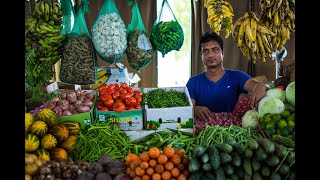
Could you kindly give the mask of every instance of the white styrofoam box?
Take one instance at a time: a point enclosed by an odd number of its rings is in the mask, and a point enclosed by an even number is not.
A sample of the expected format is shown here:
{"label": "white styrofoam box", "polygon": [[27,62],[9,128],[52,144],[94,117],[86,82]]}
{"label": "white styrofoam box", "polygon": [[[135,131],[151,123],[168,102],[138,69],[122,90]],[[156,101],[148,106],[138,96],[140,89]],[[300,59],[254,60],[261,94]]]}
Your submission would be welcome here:
{"label": "white styrofoam box", "polygon": [[[160,130],[145,130],[129,131],[124,131],[131,140],[136,140],[144,137],[150,134],[161,131],[162,131],[166,130],[164,129]],[[191,128],[186,128],[182,129],[179,129],[179,131],[187,132],[192,133],[193,133],[193,129]]]}
{"label": "white styrofoam box", "polygon": [[[194,120],[193,119],[193,107],[192,103],[187,87],[167,87],[165,88],[161,88],[168,92],[172,88],[173,89],[180,92],[184,92],[186,94],[189,104],[189,106],[174,107],[166,108],[148,108],[148,104],[146,102],[145,107],[145,114],[144,118],[145,128],[149,130],[148,125],[151,121],[155,121],[159,123],[160,123],[160,128],[159,126],[158,130],[163,129],[171,128],[175,129],[179,126],[181,122],[186,122],[190,119]],[[159,88],[143,88],[143,93],[146,93],[150,91]]]}

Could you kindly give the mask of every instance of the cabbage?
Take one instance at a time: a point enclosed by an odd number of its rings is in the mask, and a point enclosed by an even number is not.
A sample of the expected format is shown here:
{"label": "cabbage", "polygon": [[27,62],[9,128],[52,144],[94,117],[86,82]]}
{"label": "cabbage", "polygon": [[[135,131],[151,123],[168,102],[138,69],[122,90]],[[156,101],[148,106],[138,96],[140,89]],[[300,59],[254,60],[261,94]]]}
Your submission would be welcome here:
{"label": "cabbage", "polygon": [[275,96],[267,95],[259,101],[258,106],[258,111],[260,116],[262,117],[264,114],[269,113],[274,114],[278,114],[282,113],[285,109],[285,106],[283,102],[279,99],[274,97]]}
{"label": "cabbage", "polygon": [[260,117],[258,111],[254,110],[250,110],[246,111],[242,118],[242,127],[256,127],[258,125],[258,121]]}
{"label": "cabbage", "polygon": [[286,97],[287,102],[292,105],[295,106],[295,81],[292,82],[287,86],[285,91]]}
{"label": "cabbage", "polygon": [[270,95],[275,97],[279,99],[280,99],[283,103],[286,97],[285,91],[279,88],[271,88],[273,89],[269,89],[266,93],[266,95]]}

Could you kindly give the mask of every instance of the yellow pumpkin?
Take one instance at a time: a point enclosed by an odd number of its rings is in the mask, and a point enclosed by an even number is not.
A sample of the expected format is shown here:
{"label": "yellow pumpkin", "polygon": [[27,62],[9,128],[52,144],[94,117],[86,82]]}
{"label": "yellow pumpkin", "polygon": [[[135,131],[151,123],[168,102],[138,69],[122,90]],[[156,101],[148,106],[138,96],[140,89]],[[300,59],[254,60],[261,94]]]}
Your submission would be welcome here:
{"label": "yellow pumpkin", "polygon": [[37,137],[41,137],[45,135],[47,133],[48,129],[48,128],[47,124],[43,121],[37,120],[39,121],[36,121],[32,124],[30,129],[30,133],[36,135]]}
{"label": "yellow pumpkin", "polygon": [[58,124],[60,125],[57,125],[53,127],[52,128],[50,131],[50,135],[51,133],[54,137],[55,136],[59,143],[65,141],[66,141],[69,136],[69,132],[68,128],[64,125],[62,124]]}
{"label": "yellow pumpkin", "polygon": [[61,147],[68,151],[72,149],[76,142],[77,136],[73,135],[70,135],[67,140],[61,143]]}
{"label": "yellow pumpkin", "polygon": [[68,155],[65,149],[61,148],[54,148],[52,151],[51,149],[50,156],[53,160],[66,160],[68,156]]}
{"label": "yellow pumpkin", "polygon": [[27,134],[25,138],[25,152],[31,152],[36,150],[36,148],[37,150],[40,144],[40,142],[37,136],[33,134]]}
{"label": "yellow pumpkin", "polygon": [[35,151],[35,155],[39,158],[38,159],[46,161],[50,161],[50,155],[48,151],[44,149],[38,149]]}
{"label": "yellow pumpkin", "polygon": [[51,134],[48,134],[44,135],[41,139],[41,148],[48,150],[50,150],[56,147],[57,143],[57,139]]}

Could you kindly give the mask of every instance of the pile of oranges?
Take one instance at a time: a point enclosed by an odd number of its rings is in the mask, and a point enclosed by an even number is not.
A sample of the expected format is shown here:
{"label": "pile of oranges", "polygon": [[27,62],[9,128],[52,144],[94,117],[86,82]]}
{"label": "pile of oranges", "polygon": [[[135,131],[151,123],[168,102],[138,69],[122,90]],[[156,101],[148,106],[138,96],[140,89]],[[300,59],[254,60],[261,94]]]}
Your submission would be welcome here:
{"label": "pile of oranges", "polygon": [[186,180],[190,173],[188,172],[189,157],[185,155],[185,150],[183,149],[175,150],[172,146],[167,146],[161,151],[156,147],[152,147],[147,151],[143,152],[138,155],[131,153],[128,154],[125,159],[127,168],[125,172],[131,176],[134,180],[162,180],[160,179],[167,180],[174,180],[172,179],[181,180]]}

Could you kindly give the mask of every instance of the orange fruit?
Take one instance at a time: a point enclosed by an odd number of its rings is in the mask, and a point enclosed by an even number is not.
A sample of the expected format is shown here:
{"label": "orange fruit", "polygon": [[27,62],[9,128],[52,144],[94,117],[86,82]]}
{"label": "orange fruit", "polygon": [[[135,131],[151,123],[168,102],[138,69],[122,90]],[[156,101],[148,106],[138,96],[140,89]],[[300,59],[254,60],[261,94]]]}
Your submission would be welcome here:
{"label": "orange fruit", "polygon": [[150,167],[146,170],[146,174],[150,176],[152,176],[154,173],[154,168]]}
{"label": "orange fruit", "polygon": [[180,170],[184,170],[185,166],[184,165],[180,163],[180,164],[177,165],[177,168]]}
{"label": "orange fruit", "polygon": [[142,152],[139,157],[140,157],[141,161],[146,162],[148,162],[150,160],[150,156],[149,156],[148,152]]}
{"label": "orange fruit", "polygon": [[180,170],[177,168],[175,168],[171,170],[171,175],[174,177],[178,177],[180,173]]}
{"label": "orange fruit", "polygon": [[139,158],[136,154],[132,153],[129,153],[125,158],[126,164],[128,165],[135,160]]}
{"label": "orange fruit", "polygon": [[185,150],[182,148],[180,149],[176,151],[175,150],[175,154],[179,155],[180,157],[184,157],[185,154]]}
{"label": "orange fruit", "polygon": [[180,164],[181,160],[181,157],[178,155],[174,154],[170,159],[170,161],[174,163],[176,165]]}
{"label": "orange fruit", "polygon": [[187,179],[186,175],[182,174],[180,174],[177,178],[177,180],[186,180]]}
{"label": "orange fruit", "polygon": [[152,180],[161,180],[161,175],[158,173],[154,173],[152,176]]}
{"label": "orange fruit", "polygon": [[141,177],[137,176],[132,179],[134,180],[141,180]]}
{"label": "orange fruit", "polygon": [[151,179],[150,176],[146,175],[143,175],[141,179],[144,180],[150,180]]}
{"label": "orange fruit", "polygon": [[131,161],[130,167],[133,171],[136,167],[140,166],[141,162],[142,161],[138,158],[139,159],[135,159],[132,163]]}
{"label": "orange fruit", "polygon": [[151,147],[149,150],[149,155],[151,158],[155,158],[154,159],[159,157],[160,155],[160,150],[156,147]]}
{"label": "orange fruit", "polygon": [[163,149],[163,154],[167,156],[168,158],[172,157],[175,153],[174,148],[170,146],[168,146]]}
{"label": "orange fruit", "polygon": [[143,169],[139,166],[137,168],[136,166],[135,172],[137,176],[141,176],[145,175],[145,170]]}
{"label": "orange fruit", "polygon": [[157,164],[155,168],[155,171],[158,173],[162,173],[164,170],[164,166],[161,164]]}
{"label": "orange fruit", "polygon": [[169,163],[168,161],[165,165],[165,169],[169,171],[170,171],[174,168],[174,164],[173,163],[169,161]]}
{"label": "orange fruit", "polygon": [[168,157],[166,155],[162,154],[161,154],[158,158],[157,160],[159,164],[163,164],[167,163],[168,159]]}
{"label": "orange fruit", "polygon": [[162,179],[167,180],[169,180],[171,177],[171,173],[168,171],[164,171],[161,175]]}
{"label": "orange fruit", "polygon": [[148,168],[149,168],[149,163],[147,162],[141,162],[140,167],[145,170]]}
{"label": "orange fruit", "polygon": [[152,159],[149,161],[149,165],[152,167],[156,167],[157,163],[158,162],[154,159]]}

